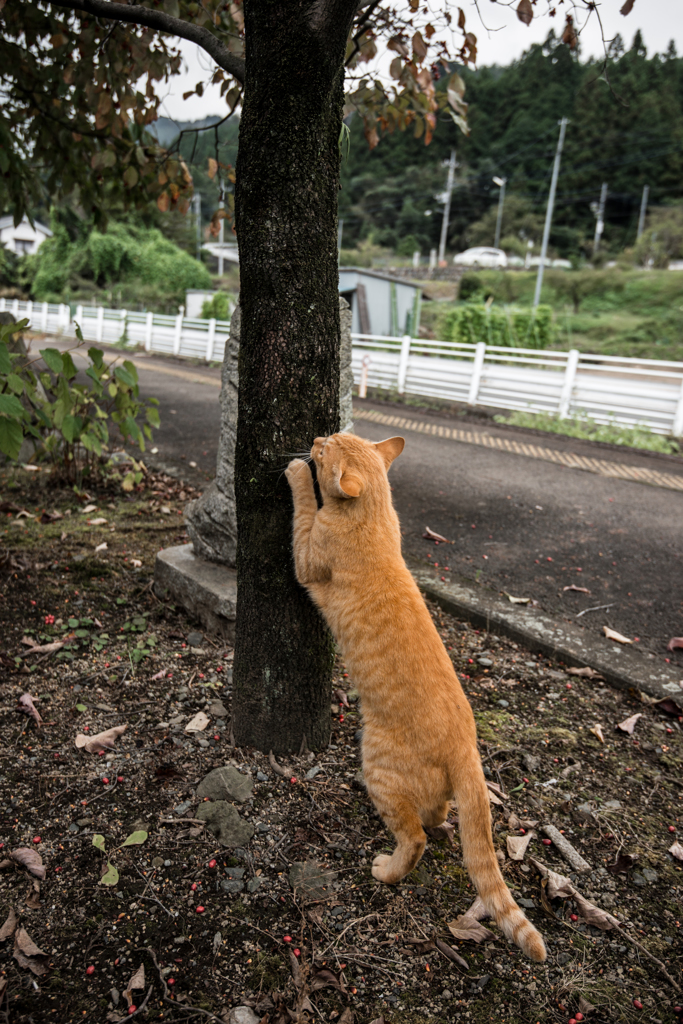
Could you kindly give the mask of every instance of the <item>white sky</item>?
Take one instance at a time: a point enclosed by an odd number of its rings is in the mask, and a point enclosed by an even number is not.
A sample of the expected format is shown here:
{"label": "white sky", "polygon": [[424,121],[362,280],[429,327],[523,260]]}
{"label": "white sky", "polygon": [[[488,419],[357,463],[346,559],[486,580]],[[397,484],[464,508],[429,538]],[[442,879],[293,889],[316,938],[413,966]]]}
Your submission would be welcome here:
{"label": "white sky", "polygon": [[[556,17],[551,19],[541,14],[528,27],[519,21],[512,9],[490,3],[480,4],[484,19],[484,27],[479,20],[472,0],[460,1],[468,17],[467,26],[478,37],[479,65],[507,64],[516,59],[533,43],[542,42],[552,26],[559,35],[564,25],[563,8],[558,6]],[[674,38],[679,54],[683,52],[683,0],[636,0],[632,12],[626,18],[618,13],[624,0],[602,0],[600,12],[606,40],[620,32],[628,48],[637,29],[641,30],[649,54],[666,50],[670,39]],[[174,76],[165,94],[162,113],[177,120],[194,120],[212,115],[225,113],[225,105],[217,87],[207,87],[202,98],[194,96],[184,101],[181,94],[193,87],[197,81],[206,79],[213,68],[213,63],[206,53],[194,44],[182,41],[181,46],[185,69],[183,74]],[[593,15],[581,35],[581,56],[601,56],[603,49],[598,21]]]}

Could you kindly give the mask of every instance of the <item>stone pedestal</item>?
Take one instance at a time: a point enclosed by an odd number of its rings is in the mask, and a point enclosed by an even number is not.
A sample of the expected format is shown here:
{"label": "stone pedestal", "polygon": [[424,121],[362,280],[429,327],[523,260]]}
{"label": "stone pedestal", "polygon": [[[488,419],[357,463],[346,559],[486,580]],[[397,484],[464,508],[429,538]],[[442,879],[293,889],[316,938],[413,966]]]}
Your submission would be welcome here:
{"label": "stone pedestal", "polygon": [[210,562],[196,555],[191,544],[162,549],[156,556],[154,590],[161,598],[181,605],[193,617],[199,621],[207,632],[219,634],[230,642],[234,642],[237,595],[236,569]]}

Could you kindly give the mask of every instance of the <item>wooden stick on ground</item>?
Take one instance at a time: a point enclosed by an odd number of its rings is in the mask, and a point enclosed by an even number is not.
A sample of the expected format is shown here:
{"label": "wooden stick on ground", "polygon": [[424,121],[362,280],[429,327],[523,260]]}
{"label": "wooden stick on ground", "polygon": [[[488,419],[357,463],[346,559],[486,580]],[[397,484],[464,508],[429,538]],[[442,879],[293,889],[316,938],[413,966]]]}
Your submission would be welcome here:
{"label": "wooden stick on ground", "polygon": [[572,845],[559,831],[556,827],[550,824],[545,824],[540,827],[549,839],[550,838],[561,854],[574,870],[580,873],[586,873],[592,870],[591,866],[584,859]]}

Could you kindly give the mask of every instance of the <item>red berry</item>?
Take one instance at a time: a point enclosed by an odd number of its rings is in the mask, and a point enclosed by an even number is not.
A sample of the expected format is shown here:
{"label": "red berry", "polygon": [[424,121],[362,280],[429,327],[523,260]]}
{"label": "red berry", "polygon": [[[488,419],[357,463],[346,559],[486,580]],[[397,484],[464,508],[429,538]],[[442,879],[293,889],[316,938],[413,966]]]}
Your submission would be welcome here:
{"label": "red berry", "polygon": [[33,842],[34,844],[38,844],[41,842],[41,838],[40,836],[36,836],[35,838],[34,836]]}
{"label": "red berry", "polygon": [[124,781],[124,776],[120,775],[118,776],[117,777],[117,782],[121,783],[122,782]]}
{"label": "red berry", "polygon": [[213,859],[208,862],[208,866],[211,870],[212,869],[216,868],[217,864],[217,860]]}
{"label": "red berry", "polygon": [[670,833],[674,833],[676,830],[675,826],[671,825],[668,826],[668,830]]}
{"label": "red berry", "polygon": [[578,921],[578,915],[574,914],[571,914],[570,917],[571,921],[574,922]]}
{"label": "red berry", "polygon": [[167,984],[168,986],[172,986],[175,985],[175,979],[173,978],[168,978],[167,980]]}
{"label": "red berry", "polygon": [[572,684],[568,682],[566,684],[566,689],[570,690],[572,688]]}
{"label": "red berry", "polygon": [[296,777],[291,777],[290,779],[290,783],[292,784],[296,784],[297,780]]}
{"label": "red berry", "polygon": [[637,999],[633,999],[633,1007],[639,1010],[643,1009],[643,1005],[641,1001]]}
{"label": "red berry", "polygon": [[544,838],[542,841],[543,845],[547,846],[552,845],[552,840],[548,838]]}
{"label": "red berry", "polygon": [[674,1014],[679,1015],[683,1014],[683,1007],[679,1006],[674,1006]]}
{"label": "red berry", "polygon": [[220,735],[218,734],[214,734],[214,741],[218,742],[220,739]]}
{"label": "red berry", "polygon": [[576,1021],[580,1022],[584,1020],[584,1016],[583,1014],[579,1012],[575,1016]]}
{"label": "red berry", "polygon": [[296,947],[293,951],[294,955],[297,957],[301,956],[300,955],[300,950],[297,948]]}
{"label": "red berry", "polygon": [[128,1014],[131,1015],[136,1012],[137,1007],[133,1004],[131,1004],[128,1008]]}
{"label": "red berry", "polygon": [[98,756],[102,757],[105,755],[105,751],[103,750],[102,750],[98,752]]}
{"label": "red berry", "polygon": [[522,835],[525,835],[526,833],[526,829],[522,828],[520,828],[519,831]]}
{"label": "red berry", "polygon": [[81,803],[82,806],[87,806],[87,800],[82,800]]}
{"label": "red berry", "polygon": [[570,1021],[569,1019],[568,1024],[577,1024],[577,1022],[575,1018],[570,1018]]}
{"label": "red berry", "polygon": [[104,777],[102,780],[103,784],[105,785],[109,784],[109,779],[108,777]]}
{"label": "red berry", "polygon": [[282,940],[286,943],[291,943],[293,938],[289,935],[284,935]]}
{"label": "red berry", "polygon": [[86,972],[87,975],[92,975],[95,971],[95,965],[91,965],[87,967]]}
{"label": "red berry", "polygon": [[198,887],[196,882],[193,882],[191,885],[191,889],[192,891],[196,891]]}
{"label": "red berry", "polygon": [[196,912],[199,913],[203,913],[205,909],[203,905],[202,907],[201,905],[196,907]]}

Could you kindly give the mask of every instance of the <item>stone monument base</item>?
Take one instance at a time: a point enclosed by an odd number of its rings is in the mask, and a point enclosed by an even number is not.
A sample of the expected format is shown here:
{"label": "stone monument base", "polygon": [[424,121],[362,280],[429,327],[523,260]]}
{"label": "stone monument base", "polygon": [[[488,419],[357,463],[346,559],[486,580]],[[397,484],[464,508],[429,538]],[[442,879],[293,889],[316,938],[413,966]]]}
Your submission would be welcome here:
{"label": "stone monument base", "polygon": [[194,555],[192,543],[165,549],[158,553],[155,561],[154,586],[155,593],[164,600],[169,600],[183,607],[189,615],[197,619],[207,632],[218,634],[234,643],[237,595],[236,569],[208,561]]}

